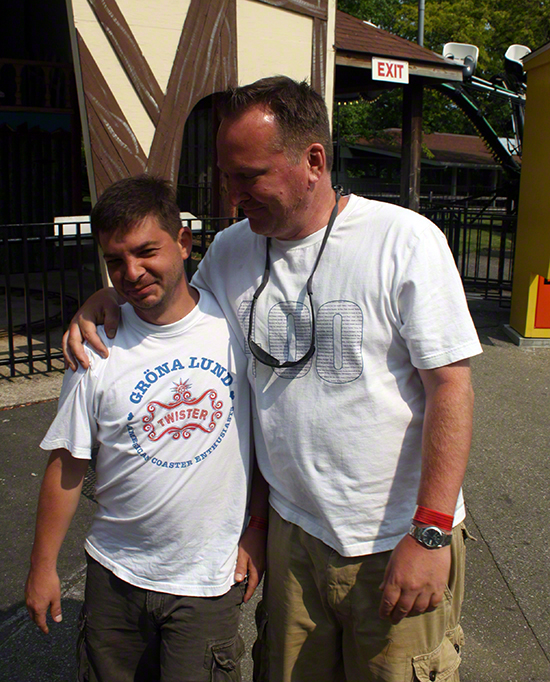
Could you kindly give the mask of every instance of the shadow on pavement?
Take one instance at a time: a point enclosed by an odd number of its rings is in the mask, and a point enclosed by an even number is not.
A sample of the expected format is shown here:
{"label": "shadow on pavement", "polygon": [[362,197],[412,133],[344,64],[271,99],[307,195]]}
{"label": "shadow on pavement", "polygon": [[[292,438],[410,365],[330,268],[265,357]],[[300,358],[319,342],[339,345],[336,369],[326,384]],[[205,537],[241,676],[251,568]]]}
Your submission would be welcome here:
{"label": "shadow on pavement", "polygon": [[66,598],[62,600],[63,622],[59,624],[49,622],[50,631],[48,635],[43,634],[29,618],[25,605],[21,602],[6,611],[0,611],[0,682],[67,682],[76,680],[76,663],[75,644],[78,616],[81,606],[81,599]]}

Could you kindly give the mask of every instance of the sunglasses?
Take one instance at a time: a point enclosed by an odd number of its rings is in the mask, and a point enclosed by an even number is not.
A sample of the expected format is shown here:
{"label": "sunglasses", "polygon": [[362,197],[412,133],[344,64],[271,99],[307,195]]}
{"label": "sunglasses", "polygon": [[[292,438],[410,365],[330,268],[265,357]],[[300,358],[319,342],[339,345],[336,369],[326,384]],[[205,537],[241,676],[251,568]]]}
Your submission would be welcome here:
{"label": "sunglasses", "polygon": [[271,238],[266,238],[266,257],[264,275],[260,284],[253,296],[249,317],[249,323],[247,340],[252,355],[263,365],[276,368],[286,368],[304,364],[312,357],[315,351],[315,322],[312,287],[313,277],[320,261],[328,239],[338,213],[338,205],[341,194],[341,188],[336,189],[335,205],[330,216],[323,240],[312,271],[306,283],[306,288],[311,310],[311,340],[309,348],[305,354],[297,360],[291,361],[281,361],[270,354],[253,340],[252,335],[254,316],[257,301],[269,281],[270,271],[270,259],[269,254]]}

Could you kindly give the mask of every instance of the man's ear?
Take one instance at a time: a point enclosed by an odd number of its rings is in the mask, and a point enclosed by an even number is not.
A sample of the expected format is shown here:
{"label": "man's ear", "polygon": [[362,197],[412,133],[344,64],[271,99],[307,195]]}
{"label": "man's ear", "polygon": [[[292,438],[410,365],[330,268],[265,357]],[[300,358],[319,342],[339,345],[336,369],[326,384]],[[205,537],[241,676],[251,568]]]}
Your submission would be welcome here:
{"label": "man's ear", "polygon": [[312,143],[306,151],[307,157],[308,167],[310,178],[310,182],[315,183],[322,177],[326,169],[326,153],[322,143]]}
{"label": "man's ear", "polygon": [[192,248],[192,232],[188,226],[182,226],[178,234],[177,241],[182,253],[183,260],[187,260],[191,256]]}

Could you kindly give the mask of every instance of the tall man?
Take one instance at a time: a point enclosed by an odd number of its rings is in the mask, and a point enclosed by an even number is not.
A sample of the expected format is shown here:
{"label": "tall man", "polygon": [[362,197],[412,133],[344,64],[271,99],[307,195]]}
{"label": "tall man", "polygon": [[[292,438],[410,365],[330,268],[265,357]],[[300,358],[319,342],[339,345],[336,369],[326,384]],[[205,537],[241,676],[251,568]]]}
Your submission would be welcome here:
{"label": "tall man", "polygon": [[[443,234],[425,218],[404,209],[352,196],[339,198],[330,187],[331,145],[327,112],[322,98],[306,85],[275,76],[226,93],[218,137],[218,162],[231,203],[240,206],[248,218],[217,235],[193,282],[212,290],[234,330],[239,331],[248,355],[248,375],[254,394],[256,448],[259,466],[270,487],[270,522],[264,608],[258,615],[260,638],[256,651],[256,677],[274,682],[362,682],[373,680],[408,682],[416,678],[457,680],[462,636],[459,619],[463,588],[465,516],[461,487],[470,445],[473,399],[468,358],[481,350],[466,304],[460,280]],[[73,326],[71,348],[78,360],[80,331]],[[80,321],[87,338],[94,334],[84,315]],[[113,307],[106,304],[108,329],[113,327]]]}
{"label": "tall man", "polygon": [[[110,354],[105,360],[89,349],[91,370],[66,373],[56,418],[41,445],[52,452],[41,488],[34,545],[25,596],[30,615],[45,633],[48,606],[55,621],[61,620],[59,581],[56,570],[57,556],[76,507],[94,443],[98,443],[96,495],[98,506],[86,544],[88,568],[82,621],[80,678],[92,681],[207,682],[217,676],[238,681],[243,645],[236,628],[245,591],[244,573],[249,570],[248,599],[261,576],[264,533],[253,524],[238,543],[246,526],[250,444],[249,396],[245,357],[212,294],[189,287],[183,263],[191,251],[191,230],[182,227],[173,191],[165,181],[145,176],[119,181],[106,190],[92,212],[91,228],[102,249],[115,290],[126,300],[117,337],[113,342],[100,332]],[[259,486],[255,486],[255,513],[265,515]]]}

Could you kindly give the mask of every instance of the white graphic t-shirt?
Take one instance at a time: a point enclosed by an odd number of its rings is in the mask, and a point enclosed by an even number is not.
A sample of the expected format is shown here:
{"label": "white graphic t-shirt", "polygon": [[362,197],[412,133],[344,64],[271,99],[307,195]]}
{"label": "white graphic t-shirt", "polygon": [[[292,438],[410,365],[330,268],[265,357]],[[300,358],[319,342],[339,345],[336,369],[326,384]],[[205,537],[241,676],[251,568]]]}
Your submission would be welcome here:
{"label": "white graphic t-shirt", "polygon": [[107,338],[100,327],[100,334],[110,353],[106,360],[88,348],[92,363],[90,371],[66,372],[56,418],[40,446],[46,449],[66,448],[75,458],[90,458],[93,446],[99,444],[96,468],[98,508],[85,547],[91,556],[126,582],[149,590],[189,596],[215,596],[223,594],[232,586],[239,539],[245,525],[250,449],[249,393],[245,358],[215,299],[203,290],[198,305],[185,318],[173,324],[159,326],[146,323],[138,317],[130,305],[123,306],[121,323],[114,341]]}
{"label": "white graphic t-shirt", "polygon": [[[294,367],[273,369],[255,361],[247,346],[249,380],[254,392],[256,454],[260,468],[270,487],[270,502],[280,515],[349,557],[393,549],[408,530],[415,507],[421,471],[421,450],[425,395],[418,370],[441,367],[478,354],[482,351],[467,307],[462,284],[443,233],[425,217],[396,206],[352,196],[336,220],[312,283],[314,320],[305,286],[319,252],[325,229],[297,241],[270,240],[270,279],[257,301],[253,324],[253,340],[281,361],[298,359],[309,349],[315,320],[315,353],[307,363]],[[246,220],[218,234],[192,282],[213,292],[231,324],[246,345],[252,297],[263,278],[267,239],[252,232]],[[455,524],[465,518],[462,494],[455,511]]]}

